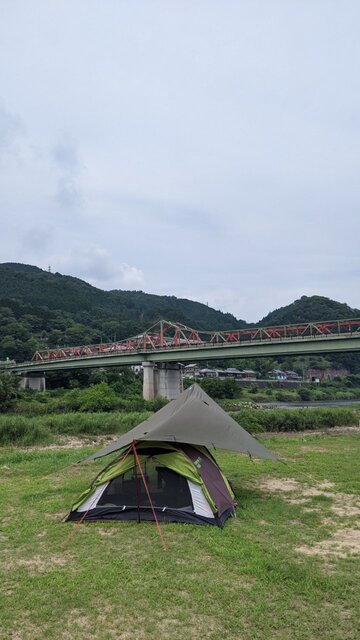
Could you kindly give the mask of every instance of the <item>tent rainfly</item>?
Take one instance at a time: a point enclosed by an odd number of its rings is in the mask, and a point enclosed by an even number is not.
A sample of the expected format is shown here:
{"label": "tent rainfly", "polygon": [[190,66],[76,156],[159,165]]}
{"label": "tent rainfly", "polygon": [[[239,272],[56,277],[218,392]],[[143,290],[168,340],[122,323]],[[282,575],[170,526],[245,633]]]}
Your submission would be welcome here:
{"label": "tent rainfly", "polygon": [[256,457],[277,460],[276,456],[264,447],[214,402],[198,385],[194,384],[174,400],[132,430],[87,459],[92,460],[117,452],[116,456],[95,479],[88,489],[83,492],[73,506],[67,520],[73,521],[94,520],[153,520],[202,524],[211,524],[222,526],[228,517],[234,514],[235,498],[231,487],[208,448],[221,448],[243,453]]}

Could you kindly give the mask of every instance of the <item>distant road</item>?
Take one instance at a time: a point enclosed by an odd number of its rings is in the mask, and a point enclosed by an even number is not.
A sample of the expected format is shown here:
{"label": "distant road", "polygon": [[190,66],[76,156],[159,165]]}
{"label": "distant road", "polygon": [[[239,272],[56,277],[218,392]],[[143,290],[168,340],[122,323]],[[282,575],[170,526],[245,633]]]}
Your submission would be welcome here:
{"label": "distant road", "polygon": [[351,405],[356,404],[360,404],[360,399],[358,400],[348,400],[330,401],[332,400],[324,401],[319,401],[313,402],[309,401],[295,402],[274,402],[258,403],[261,407],[268,408],[282,408],[287,409],[304,408],[339,407]]}

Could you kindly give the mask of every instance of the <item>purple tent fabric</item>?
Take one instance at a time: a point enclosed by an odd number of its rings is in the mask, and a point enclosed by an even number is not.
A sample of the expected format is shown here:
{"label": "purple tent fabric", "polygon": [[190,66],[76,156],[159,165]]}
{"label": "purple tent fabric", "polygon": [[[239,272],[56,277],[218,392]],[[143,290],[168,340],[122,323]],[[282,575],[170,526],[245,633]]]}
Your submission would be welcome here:
{"label": "purple tent fabric", "polygon": [[186,445],[182,445],[181,448],[187,456],[194,464],[208,491],[217,508],[219,518],[226,511],[235,505],[235,501],[233,500],[217,465],[217,464],[206,456],[199,454],[199,451],[193,447]]}

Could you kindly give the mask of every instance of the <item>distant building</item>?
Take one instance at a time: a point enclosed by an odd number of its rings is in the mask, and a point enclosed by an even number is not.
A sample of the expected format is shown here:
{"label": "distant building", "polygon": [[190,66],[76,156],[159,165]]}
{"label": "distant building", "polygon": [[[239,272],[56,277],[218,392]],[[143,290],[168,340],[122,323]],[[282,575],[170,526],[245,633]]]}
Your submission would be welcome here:
{"label": "distant building", "polygon": [[305,375],[306,378],[315,381],[316,378],[320,381],[331,380],[337,377],[343,378],[350,375],[350,371],[345,368],[338,368],[340,369],[330,368],[323,369],[315,368],[310,368],[306,370]]}
{"label": "distant building", "polygon": [[239,370],[239,369],[232,367],[224,369],[199,368],[198,364],[191,363],[183,367],[183,373],[184,377],[193,378],[198,377],[209,378],[221,378],[219,379],[231,378],[239,380],[245,379],[246,380],[257,380],[257,375],[255,371],[250,369]]}
{"label": "distant building", "polygon": [[298,381],[302,380],[302,376],[297,373],[298,372],[292,371],[285,371],[286,377],[287,375],[287,380],[293,380]]}
{"label": "distant building", "polygon": [[257,379],[257,375],[255,371],[250,369],[245,369],[240,372],[241,374],[241,379],[255,380]]}
{"label": "distant building", "polygon": [[193,363],[186,365],[183,369],[183,375],[186,377],[196,377],[200,375],[200,369],[198,364]]}
{"label": "distant building", "polygon": [[287,380],[287,376],[286,372],[283,371],[278,369],[274,369],[266,373],[268,377],[268,378],[274,380]]}
{"label": "distant building", "polygon": [[224,377],[226,378],[228,377],[236,379],[241,379],[242,377],[242,371],[239,370],[235,368],[227,368],[227,369],[220,371],[219,372],[220,377]]}
{"label": "distant building", "polygon": [[203,368],[205,369],[200,369],[199,374],[202,377],[215,378],[219,377],[219,371],[215,369]]}

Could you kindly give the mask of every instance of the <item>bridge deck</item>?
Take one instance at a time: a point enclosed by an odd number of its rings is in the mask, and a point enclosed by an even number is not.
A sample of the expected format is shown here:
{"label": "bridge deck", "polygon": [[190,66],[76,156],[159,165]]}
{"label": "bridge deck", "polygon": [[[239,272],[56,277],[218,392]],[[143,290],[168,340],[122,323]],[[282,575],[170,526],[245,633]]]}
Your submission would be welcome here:
{"label": "bridge deck", "polygon": [[284,355],[296,355],[317,354],[351,351],[360,351],[360,330],[353,333],[321,334],[281,338],[263,338],[259,340],[242,341],[237,343],[211,343],[156,346],[152,348],[124,350],[120,352],[108,352],[104,351],[94,354],[61,357],[57,358],[39,359],[27,362],[2,366],[8,370],[15,372],[43,372],[53,370],[104,367],[124,365],[135,365],[146,361],[155,363],[168,362],[184,362],[216,359],[262,357],[272,357]]}

